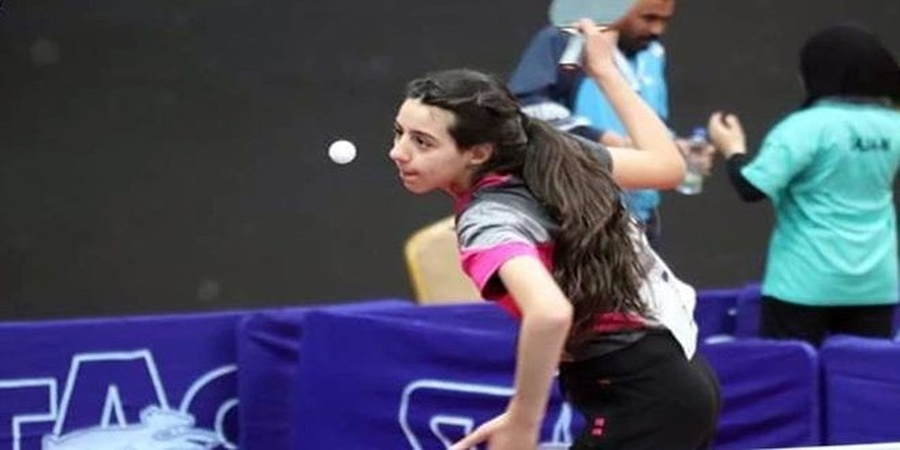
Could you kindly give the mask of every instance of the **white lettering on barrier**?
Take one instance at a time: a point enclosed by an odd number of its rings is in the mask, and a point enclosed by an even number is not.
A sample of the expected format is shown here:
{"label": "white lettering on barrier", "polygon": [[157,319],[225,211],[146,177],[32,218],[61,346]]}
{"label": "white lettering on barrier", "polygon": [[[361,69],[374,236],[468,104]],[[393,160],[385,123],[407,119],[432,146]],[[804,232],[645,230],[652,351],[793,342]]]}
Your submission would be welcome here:
{"label": "white lettering on barrier", "polygon": [[[232,450],[238,447],[227,438],[224,426],[226,416],[239,404],[236,398],[225,400],[216,408],[215,417],[208,418],[213,424],[213,430],[196,427],[196,419],[191,410],[198,394],[215,381],[236,373],[237,367],[232,364],[215,368],[191,382],[177,410],[171,408],[158,367],[149,349],[132,351],[85,353],[73,355],[60,399],[58,395],[58,379],[44,377],[0,380],[0,391],[26,393],[37,389],[46,391],[46,399],[40,407],[16,405],[31,410],[16,412],[9,417],[12,437],[12,450],[22,450],[23,437],[22,428],[28,424],[52,423],[52,431],[42,437],[42,450],[98,450],[127,448],[137,450],[161,450],[173,448],[204,450],[219,448]],[[99,417],[93,412],[87,413],[88,418],[79,417],[79,411],[73,409],[73,400],[80,384],[101,385],[102,398],[83,398],[87,394],[81,393],[80,402],[95,405],[88,409],[99,409]],[[146,400],[138,421],[129,420],[123,406],[123,398]],[[112,371],[96,373],[105,364],[112,364],[114,369],[138,371],[140,376],[126,376]],[[96,419],[96,426],[83,426],[92,414]],[[89,387],[83,391],[92,392]]]}
{"label": "white lettering on barrier", "polygon": [[46,388],[48,397],[46,403],[48,411],[41,413],[36,413],[14,415],[10,421],[13,450],[21,450],[22,426],[26,424],[35,423],[43,423],[55,420],[58,415],[57,402],[58,396],[57,387],[57,380],[52,378],[37,378],[33,379],[11,380],[0,380],[0,391],[9,390],[27,390],[33,388]]}
{"label": "white lettering on barrier", "polygon": [[441,427],[443,425],[449,425],[462,428],[464,434],[470,433],[474,428],[474,421],[470,418],[458,417],[452,416],[436,415],[431,418],[429,422],[429,427],[432,432],[441,442],[447,448],[455,442],[445,435]]}
{"label": "white lettering on barrier", "polygon": [[[428,391],[462,397],[482,396],[492,399],[504,401],[509,399],[515,391],[511,387],[432,379],[421,379],[409,383],[402,392],[398,415],[399,424],[412,450],[424,450],[423,441],[436,439],[446,448],[454,442],[441,427],[447,425],[460,428],[462,436],[472,431],[479,418],[468,415],[438,410],[427,419],[429,436],[420,435],[426,430],[422,426],[417,427],[412,423],[410,408],[413,403],[411,399],[416,392]],[[572,442],[571,435],[572,413],[571,408],[567,403],[563,403],[553,425],[551,441],[543,444],[563,444]],[[422,418],[417,418],[418,422],[423,422]]]}

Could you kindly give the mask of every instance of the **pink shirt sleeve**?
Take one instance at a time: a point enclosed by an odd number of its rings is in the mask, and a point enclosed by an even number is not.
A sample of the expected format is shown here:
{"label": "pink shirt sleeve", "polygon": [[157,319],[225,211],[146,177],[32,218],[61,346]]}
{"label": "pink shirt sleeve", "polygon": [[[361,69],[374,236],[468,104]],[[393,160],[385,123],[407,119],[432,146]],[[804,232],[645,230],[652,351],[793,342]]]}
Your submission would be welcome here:
{"label": "pink shirt sleeve", "polygon": [[470,277],[484,299],[508,303],[512,301],[497,274],[502,265],[513,258],[528,256],[538,258],[548,269],[552,270],[552,244],[550,228],[553,224],[546,215],[543,209],[533,198],[522,183],[494,188],[483,192],[457,213],[457,227],[460,260],[463,271]]}
{"label": "pink shirt sleeve", "polygon": [[519,256],[533,256],[540,259],[541,255],[535,245],[522,242],[509,242],[486,248],[466,249],[461,250],[461,259],[464,272],[468,274],[484,297],[490,299],[496,299],[498,295],[504,293],[496,291],[497,287],[489,286],[489,283],[504,262]]}

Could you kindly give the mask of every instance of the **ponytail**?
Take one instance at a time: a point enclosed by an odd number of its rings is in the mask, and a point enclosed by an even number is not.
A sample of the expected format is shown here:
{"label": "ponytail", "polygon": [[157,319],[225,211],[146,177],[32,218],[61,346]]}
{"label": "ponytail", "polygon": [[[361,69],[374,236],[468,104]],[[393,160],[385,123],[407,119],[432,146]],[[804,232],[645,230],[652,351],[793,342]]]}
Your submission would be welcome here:
{"label": "ponytail", "polygon": [[559,225],[558,233],[555,237],[554,276],[574,306],[574,323],[569,341],[570,351],[589,338],[596,314],[610,312],[630,312],[646,314],[647,308],[641,300],[639,293],[644,270],[632,238],[633,222],[621,199],[621,191],[613,181],[609,169],[597,153],[606,149],[558,131],[544,121],[531,119],[526,121],[526,131],[528,142],[522,176],[533,193]]}

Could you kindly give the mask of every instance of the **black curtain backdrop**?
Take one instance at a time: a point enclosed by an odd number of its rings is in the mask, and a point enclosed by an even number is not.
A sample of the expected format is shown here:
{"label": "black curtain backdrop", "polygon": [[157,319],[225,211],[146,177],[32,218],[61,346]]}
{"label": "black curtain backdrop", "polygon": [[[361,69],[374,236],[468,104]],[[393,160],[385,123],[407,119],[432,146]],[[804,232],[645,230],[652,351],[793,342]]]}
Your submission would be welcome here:
{"label": "black curtain backdrop", "polygon": [[[304,1],[95,1],[19,0],[0,5],[0,319],[66,317],[319,304],[411,295],[402,257],[402,243],[412,231],[450,212],[450,200],[436,193],[418,199],[402,190],[387,159],[394,111],[406,80],[430,70],[465,66],[507,75],[533,32],[544,23],[546,3],[510,0],[437,2],[398,0],[308,2]],[[836,21],[855,20],[878,32],[892,50],[900,49],[900,4],[894,0],[728,0],[682,1],[667,37],[673,129],[684,132],[719,108],[741,113],[753,147],[770,126],[798,103],[802,93],[796,78],[796,53],[804,38],[818,27]],[[771,217],[768,204],[739,204],[719,166],[700,197],[664,194],[664,253],[682,277],[701,288],[739,285],[760,277]],[[337,139],[350,139],[360,148],[356,162],[336,166],[326,156],[327,145]]]}

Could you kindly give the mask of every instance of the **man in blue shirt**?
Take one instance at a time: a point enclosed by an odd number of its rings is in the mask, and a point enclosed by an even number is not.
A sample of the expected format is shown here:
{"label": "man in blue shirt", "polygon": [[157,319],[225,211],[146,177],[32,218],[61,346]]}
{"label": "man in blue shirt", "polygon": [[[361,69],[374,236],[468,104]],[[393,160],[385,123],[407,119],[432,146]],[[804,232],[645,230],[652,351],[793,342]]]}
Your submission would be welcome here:
{"label": "man in blue shirt", "polygon": [[[509,88],[519,99],[527,114],[548,121],[560,129],[609,146],[630,146],[625,130],[608,101],[593,82],[580,70],[560,66],[558,62],[570,34],[554,26],[547,26],[538,32],[527,47],[509,81]],[[675,0],[638,0],[628,14],[612,26],[619,32],[616,64],[632,86],[665,122],[668,117],[668,99],[665,75],[665,50],[660,40],[674,12]],[[649,239],[656,246],[659,235],[659,221],[657,209],[661,196],[657,190],[633,190],[626,193],[625,201],[632,214],[644,225]]]}

